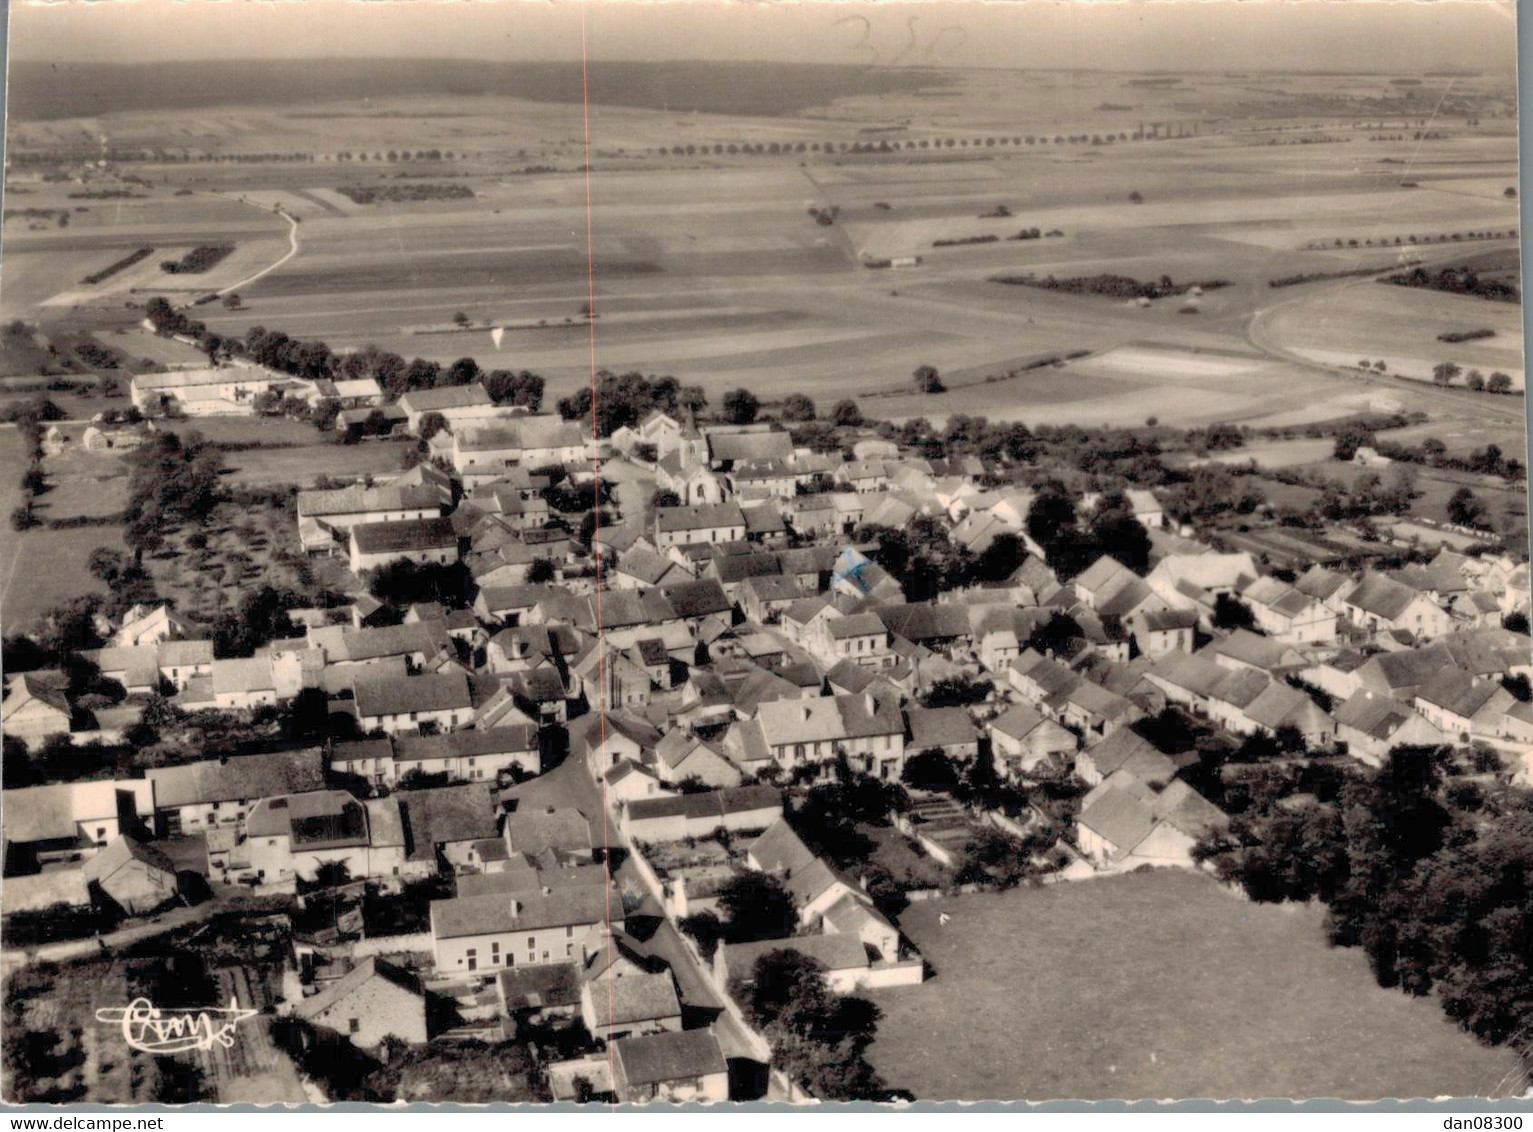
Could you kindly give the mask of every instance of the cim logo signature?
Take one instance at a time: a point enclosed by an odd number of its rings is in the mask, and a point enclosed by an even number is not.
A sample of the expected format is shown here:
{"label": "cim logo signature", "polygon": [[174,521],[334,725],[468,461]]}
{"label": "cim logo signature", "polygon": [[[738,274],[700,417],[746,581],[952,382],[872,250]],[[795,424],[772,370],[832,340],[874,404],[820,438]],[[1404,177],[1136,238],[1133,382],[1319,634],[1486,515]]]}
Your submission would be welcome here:
{"label": "cim logo signature", "polygon": [[209,1051],[215,1044],[229,1049],[235,1044],[234,1032],[238,1023],[257,1014],[255,1010],[240,1008],[234,997],[224,1009],[216,1007],[162,1010],[144,998],[137,998],[125,1007],[101,1008],[94,1015],[99,1022],[119,1025],[125,1042],[132,1048],[151,1054],[169,1054],[196,1050]]}

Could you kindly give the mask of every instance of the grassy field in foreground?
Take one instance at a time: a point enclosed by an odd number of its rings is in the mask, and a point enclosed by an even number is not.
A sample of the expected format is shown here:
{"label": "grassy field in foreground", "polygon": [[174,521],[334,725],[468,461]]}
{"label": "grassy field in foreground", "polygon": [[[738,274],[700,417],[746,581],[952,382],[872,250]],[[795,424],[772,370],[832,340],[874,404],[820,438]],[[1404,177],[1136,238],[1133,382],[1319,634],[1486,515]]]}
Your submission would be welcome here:
{"label": "grassy field in foreground", "polygon": [[1485,1048],[1444,1018],[1437,1003],[1377,987],[1360,952],[1327,948],[1317,907],[1252,905],[1197,874],[1162,871],[1008,893],[967,896],[911,905],[899,923],[937,973],[925,985],[871,992],[884,1013],[871,1060],[893,1087],[909,1089],[921,1100],[1318,1097],[1360,1098],[1503,1094],[1515,1059],[1507,1050]]}

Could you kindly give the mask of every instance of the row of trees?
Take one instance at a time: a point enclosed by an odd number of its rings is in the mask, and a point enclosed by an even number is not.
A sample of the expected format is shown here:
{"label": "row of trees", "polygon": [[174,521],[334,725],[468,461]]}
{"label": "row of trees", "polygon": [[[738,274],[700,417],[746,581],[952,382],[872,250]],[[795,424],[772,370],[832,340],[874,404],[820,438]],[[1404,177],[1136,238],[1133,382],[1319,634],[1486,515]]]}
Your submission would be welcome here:
{"label": "row of trees", "polygon": [[222,357],[242,356],[262,366],[309,380],[340,380],[375,379],[387,394],[395,398],[412,390],[459,386],[482,382],[489,396],[498,403],[524,407],[535,413],[541,408],[544,392],[544,378],[530,371],[503,369],[484,371],[472,357],[463,357],[445,367],[437,362],[419,357],[408,361],[398,354],[370,345],[352,353],[338,354],[322,341],[296,339],[281,331],[253,325],[243,337],[225,337],[208,330],[205,324],[174,308],[166,298],[157,296],[144,305],[146,316],[158,333],[194,338],[215,364]]}
{"label": "row of trees", "polygon": [[650,151],[653,156],[789,155],[815,153],[879,154],[934,149],[1017,147],[1043,145],[1104,145],[1150,137],[1142,128],[1132,132],[1124,131],[1088,134],[995,136],[969,138],[955,137],[846,142],[815,141],[753,143],[694,143],[655,147]]}
{"label": "row of trees", "polygon": [[[1455,362],[1443,362],[1433,366],[1433,383],[1446,389],[1462,376],[1464,380],[1465,387],[1473,391],[1483,391],[1495,394],[1506,394],[1511,392],[1513,387],[1512,378],[1506,372],[1494,371],[1487,378],[1480,370],[1472,368],[1466,371]],[[1376,362],[1374,367],[1383,373],[1384,362]]]}

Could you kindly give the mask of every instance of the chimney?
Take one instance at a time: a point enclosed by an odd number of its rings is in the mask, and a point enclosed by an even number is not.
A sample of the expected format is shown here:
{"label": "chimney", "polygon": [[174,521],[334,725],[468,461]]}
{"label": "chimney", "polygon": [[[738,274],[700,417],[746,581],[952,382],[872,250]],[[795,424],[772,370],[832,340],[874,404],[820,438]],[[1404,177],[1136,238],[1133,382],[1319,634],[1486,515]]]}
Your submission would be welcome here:
{"label": "chimney", "polygon": [[548,885],[544,885],[541,890],[542,895],[546,897],[547,896],[551,895],[551,889]]}
{"label": "chimney", "polygon": [[517,900],[513,898],[510,901],[510,911],[513,916],[519,915],[522,909],[521,903]]}
{"label": "chimney", "polygon": [[865,707],[869,715],[875,714],[877,710],[877,701],[872,691],[868,691],[864,693],[864,701]]}
{"label": "chimney", "polygon": [[802,715],[802,721],[807,722],[809,721],[812,715],[812,707],[805,701],[801,709]]}

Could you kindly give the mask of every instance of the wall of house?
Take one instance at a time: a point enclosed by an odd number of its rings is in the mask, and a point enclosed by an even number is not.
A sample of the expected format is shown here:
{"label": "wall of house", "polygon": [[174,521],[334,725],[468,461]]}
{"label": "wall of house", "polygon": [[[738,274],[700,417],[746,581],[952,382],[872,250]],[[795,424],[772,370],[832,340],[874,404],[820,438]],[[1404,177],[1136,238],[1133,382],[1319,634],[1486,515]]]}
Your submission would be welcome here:
{"label": "wall of house", "polygon": [[[598,922],[563,926],[446,938],[433,937],[433,951],[438,975],[464,974],[470,971],[493,971],[510,967],[561,963],[574,959],[581,962],[604,947],[604,925]],[[614,929],[621,929],[621,923],[614,923]]]}
{"label": "wall of house", "polygon": [[457,560],[458,555],[456,546],[448,548],[430,548],[419,550],[371,553],[366,553],[353,548],[350,554],[350,566],[353,572],[378,568],[394,561],[403,559],[422,564],[434,563],[448,566]]}
{"label": "wall of house", "polygon": [[385,978],[375,976],[311,1020],[348,1038],[358,1047],[375,1048],[391,1035],[418,1045],[428,1040],[425,1003],[422,997],[396,985]]}

